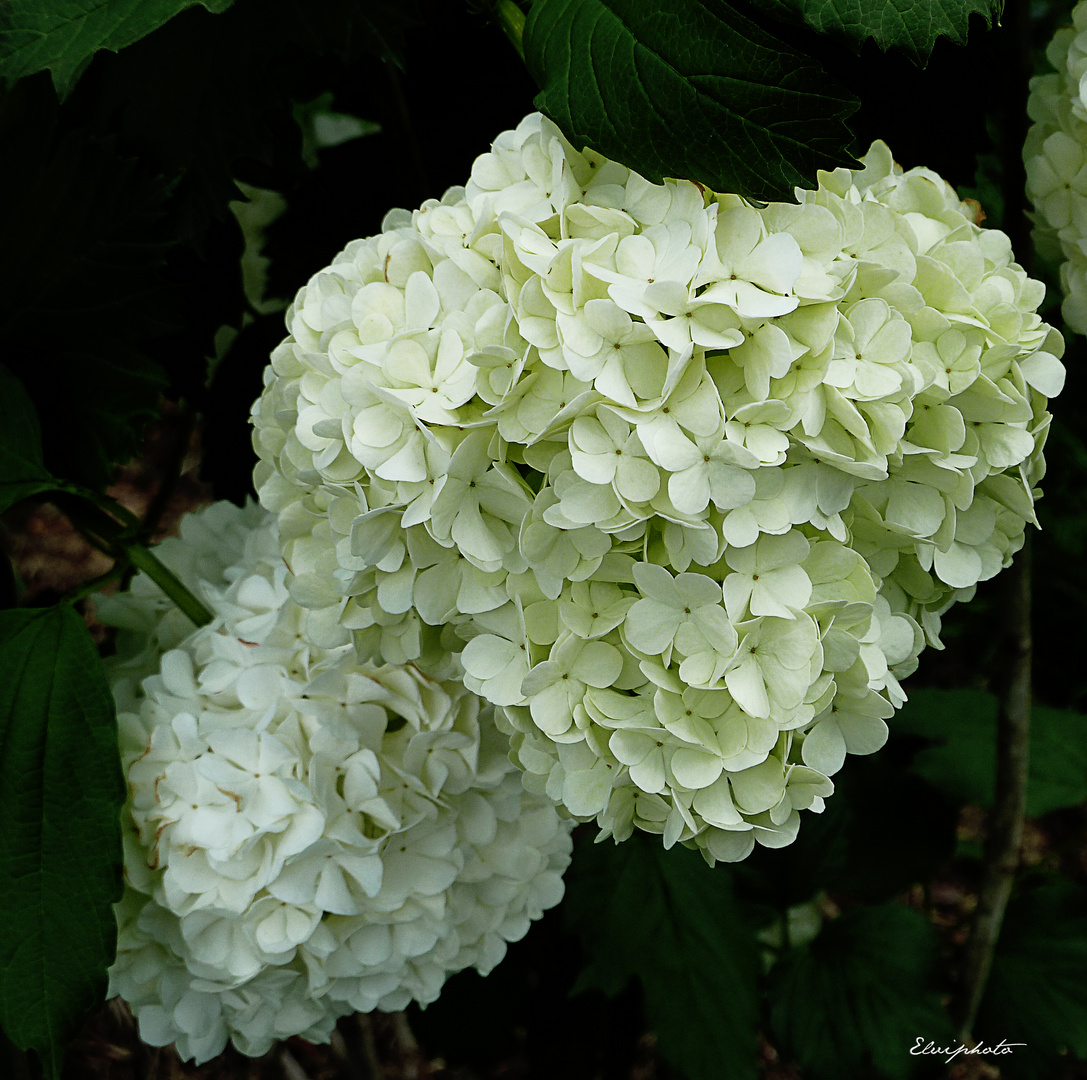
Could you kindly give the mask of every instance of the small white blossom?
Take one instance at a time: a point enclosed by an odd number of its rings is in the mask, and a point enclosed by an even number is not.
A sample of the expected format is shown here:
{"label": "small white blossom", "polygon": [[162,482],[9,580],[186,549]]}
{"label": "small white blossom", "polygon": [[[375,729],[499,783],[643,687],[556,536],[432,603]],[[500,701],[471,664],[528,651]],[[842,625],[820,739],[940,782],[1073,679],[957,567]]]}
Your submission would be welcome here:
{"label": "small white blossom", "polygon": [[1027,193],[1034,205],[1035,241],[1041,250],[1052,249],[1063,261],[1061,276],[1065,294],[1062,314],[1069,327],[1080,333],[1087,332],[1087,308],[1084,304],[1083,280],[1087,262],[1082,242],[1087,233],[1087,113],[1084,106],[1084,59],[1087,36],[1087,7],[1080,1],[1072,11],[1073,25],[1059,28],[1045,53],[1055,72],[1031,79],[1028,112],[1034,122],[1028,132],[1023,151],[1027,180]]}

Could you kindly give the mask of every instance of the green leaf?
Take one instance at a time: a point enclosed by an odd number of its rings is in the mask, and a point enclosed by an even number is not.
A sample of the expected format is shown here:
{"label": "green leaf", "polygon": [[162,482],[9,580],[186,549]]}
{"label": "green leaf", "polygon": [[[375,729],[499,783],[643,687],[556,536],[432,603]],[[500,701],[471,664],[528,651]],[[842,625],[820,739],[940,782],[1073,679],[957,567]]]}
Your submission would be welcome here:
{"label": "green leaf", "polygon": [[1026,809],[1028,816],[1037,817],[1054,810],[1078,805],[1087,800],[1087,716],[1070,710],[1058,710],[1035,705],[1031,717],[1030,763]]}
{"label": "green leaf", "polygon": [[75,1032],[86,1011],[103,998],[107,969],[115,953],[116,925],[111,905],[120,898],[122,854],[119,815],[125,796],[116,732],[114,704],[94,642],[81,618],[68,604],[46,609],[0,611],[0,912],[0,1025],[18,1047],[36,1050],[51,1078],[59,1078],[65,1041]]}
{"label": "green leaf", "polygon": [[860,105],[811,58],[794,49],[721,0],[535,0],[525,23],[524,42],[526,63],[541,88],[535,102],[579,148],[587,145],[658,182],[665,177],[683,178],[760,200],[792,200],[795,185],[815,187],[816,169],[851,164],[845,152],[851,136],[843,120]]}
{"label": "green leaf", "polygon": [[[913,765],[916,772],[963,804],[975,804],[987,809],[993,802],[995,785],[997,698],[983,691],[922,689],[911,692],[909,702],[892,722],[892,730],[899,735],[917,735],[936,740],[937,745],[919,751]],[[1031,718],[1028,789],[1026,811],[1028,816],[1037,817],[1056,809],[1078,805],[1087,799],[1087,716],[1072,711],[1033,706]]]}
{"label": "green leaf", "polygon": [[198,3],[214,13],[224,11],[234,0],[8,0],[0,9],[0,82],[13,83],[21,77],[48,69],[60,98],[66,97],[98,49],[118,51],[144,37],[189,6]]}
{"label": "green leaf", "polygon": [[927,64],[938,37],[946,37],[960,45],[966,44],[970,15],[977,14],[983,17],[987,27],[998,21],[1004,5],[1003,0],[763,0],[763,4],[771,13],[801,19],[816,31],[844,39],[853,49],[859,50],[866,40],[872,40],[883,50],[898,48],[920,67]]}
{"label": "green leaf", "polygon": [[995,1058],[1003,1077],[1042,1080],[1058,1075],[1057,1057],[1066,1049],[1085,1059],[1087,1053],[1087,891],[1063,879],[1043,878],[1010,900],[974,1033],[990,1047],[1002,1040],[1027,1044]]}
{"label": "green leaf", "polygon": [[54,487],[56,482],[46,468],[42,459],[40,429],[36,411],[21,382],[10,373],[6,367],[0,364],[0,511],[29,496]]}
{"label": "green leaf", "polygon": [[939,1042],[952,1036],[952,1026],[931,979],[936,965],[938,943],[934,928],[922,915],[895,902],[873,907],[857,908],[826,924],[814,942],[791,950],[771,970],[771,1022],[775,1047],[800,1063],[807,1080],[897,1080],[910,1076],[922,1059],[908,1053],[918,1035]]}
{"label": "green leaf", "polygon": [[665,852],[660,838],[639,833],[620,844],[594,844],[583,832],[567,880],[566,914],[585,946],[589,961],[573,991],[595,988],[615,995],[636,975],[643,986],[648,1017],[664,1056],[693,1080],[747,1080],[756,1076],[756,980],[758,957],[754,936],[743,918],[733,893],[731,873],[723,865],[711,870],[696,852],[677,847]]}

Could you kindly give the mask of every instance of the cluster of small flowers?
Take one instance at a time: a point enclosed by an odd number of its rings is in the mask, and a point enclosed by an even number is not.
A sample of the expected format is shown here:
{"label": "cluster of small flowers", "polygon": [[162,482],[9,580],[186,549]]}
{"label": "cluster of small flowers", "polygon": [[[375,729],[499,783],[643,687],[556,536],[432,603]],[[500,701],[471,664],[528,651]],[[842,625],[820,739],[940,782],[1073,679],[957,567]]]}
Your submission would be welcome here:
{"label": "cluster of small flowers", "polygon": [[1028,132],[1023,151],[1027,177],[1027,193],[1034,205],[1034,240],[1037,251],[1061,263],[1061,280],[1064,297],[1061,314],[1069,327],[1080,333],[1087,333],[1087,2],[1081,0],[1072,12],[1073,25],[1059,29],[1046,50],[1047,59],[1056,71],[1031,79],[1028,112],[1033,123]]}
{"label": "cluster of small flowers", "polygon": [[802,808],[819,809],[846,754],[876,751],[924,643],[938,644],[941,613],[1010,561],[1032,516],[1051,395],[1061,388],[1063,339],[1035,313],[1045,290],[1013,262],[1006,235],[977,227],[972,210],[932,171],[896,167],[885,144],[874,143],[860,170],[820,174],[820,188],[763,208],[677,180],[656,185],[590,151],[578,152],[537,113],[476,161],[469,184],[414,212],[391,212],[382,235],[354,242],[298,293],[254,411],[260,500],[278,515],[293,597],[314,612],[330,645],[352,639],[361,653],[446,670],[458,650],[466,685],[498,707],[529,785],[621,840],[638,827],[699,848],[712,863],[792,841]]}
{"label": "cluster of small flowers", "polygon": [[352,1011],[393,1010],[435,1000],[447,975],[471,965],[486,974],[544,910],[559,902],[571,850],[570,825],[549,800],[526,792],[489,707],[458,683],[434,681],[410,666],[361,667],[351,646],[323,649],[307,640],[308,613],[289,599],[274,518],[256,506],[242,511],[224,502],[185,519],[182,539],[163,543],[157,551],[216,615],[209,626],[187,633],[150,581],[137,576],[129,593],[98,599],[101,618],[124,628],[112,672],[129,793],[125,814],[125,896],[118,908],[119,944],[110,987],[133,1007],[145,1043],[176,1043],[182,1057],[205,1061],[222,1051],[229,1037],[244,1054],[260,1055],[277,1039],[295,1035],[326,1042],[336,1019]]}

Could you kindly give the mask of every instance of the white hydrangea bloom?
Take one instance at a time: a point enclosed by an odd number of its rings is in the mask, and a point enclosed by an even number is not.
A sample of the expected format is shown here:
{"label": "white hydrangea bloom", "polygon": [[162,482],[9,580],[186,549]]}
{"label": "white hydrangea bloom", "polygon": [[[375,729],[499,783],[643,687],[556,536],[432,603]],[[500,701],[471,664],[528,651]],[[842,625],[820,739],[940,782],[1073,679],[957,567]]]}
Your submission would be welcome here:
{"label": "white hydrangea bloom", "polygon": [[435,1000],[447,975],[472,965],[485,974],[563,892],[561,875],[570,861],[570,825],[547,798],[526,793],[487,705],[457,682],[433,680],[412,666],[360,666],[351,644],[321,647],[308,634],[315,616],[289,599],[274,518],[264,510],[221,503],[184,519],[181,540],[164,542],[157,551],[216,615],[210,626],[186,632],[152,584],[139,575],[128,592],[99,601],[102,618],[123,625],[122,651],[111,664],[129,792],[125,815],[127,893],[118,908],[120,936],[110,987],[133,1007],[145,1043],[176,1043],[181,1057],[204,1061],[221,1052],[229,1038],[245,1054],[262,1055],[274,1040],[295,1035],[326,1042],[336,1018],[354,1010],[392,1009]]}
{"label": "white hydrangea bloom", "polygon": [[1039,249],[1062,261],[1060,271],[1064,299],[1061,312],[1068,326],[1080,333],[1087,333],[1087,107],[1087,3],[1080,1],[1072,11],[1073,25],[1060,28],[1047,48],[1046,57],[1056,71],[1031,79],[1028,111],[1033,123],[1028,132],[1023,151],[1027,175],[1027,192],[1034,205],[1035,242]]}
{"label": "white hydrangea bloom", "polygon": [[298,293],[254,411],[260,500],[278,514],[291,594],[319,618],[324,635],[350,634],[362,657],[408,660],[443,678],[462,668],[465,686],[493,703],[529,785],[620,840],[637,827],[701,849],[709,862],[792,841],[803,810],[820,811],[845,754],[876,751],[924,644],[938,646],[941,613],[1009,563],[1033,517],[1051,396],[1061,389],[1063,340],[1036,315],[1044,290],[1014,263],[1007,236],[978,226],[974,212],[931,170],[898,168],[885,144],[874,143],[859,169],[820,173],[818,189],[765,208],[679,180],[657,185],[590,151],[577,152],[548,120],[534,113],[477,160],[468,184],[413,213],[390,214],[382,235],[352,244]]}

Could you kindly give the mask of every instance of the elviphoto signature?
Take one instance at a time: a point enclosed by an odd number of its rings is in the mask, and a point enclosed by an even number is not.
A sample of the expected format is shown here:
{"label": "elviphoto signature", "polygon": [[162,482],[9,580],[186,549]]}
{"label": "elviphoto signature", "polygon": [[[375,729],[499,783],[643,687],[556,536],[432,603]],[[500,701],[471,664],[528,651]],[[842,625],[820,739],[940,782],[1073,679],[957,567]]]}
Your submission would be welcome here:
{"label": "elviphoto signature", "polygon": [[971,1047],[961,1043],[956,1046],[938,1046],[930,1040],[926,1041],[923,1036],[918,1036],[913,1047],[908,1051],[912,1056],[923,1055],[944,1056],[944,1063],[949,1063],[961,1054],[971,1055],[1000,1056],[1012,1053],[1015,1047],[1027,1046],[1027,1043],[1009,1043],[1004,1040],[993,1046],[989,1046],[983,1042]]}

